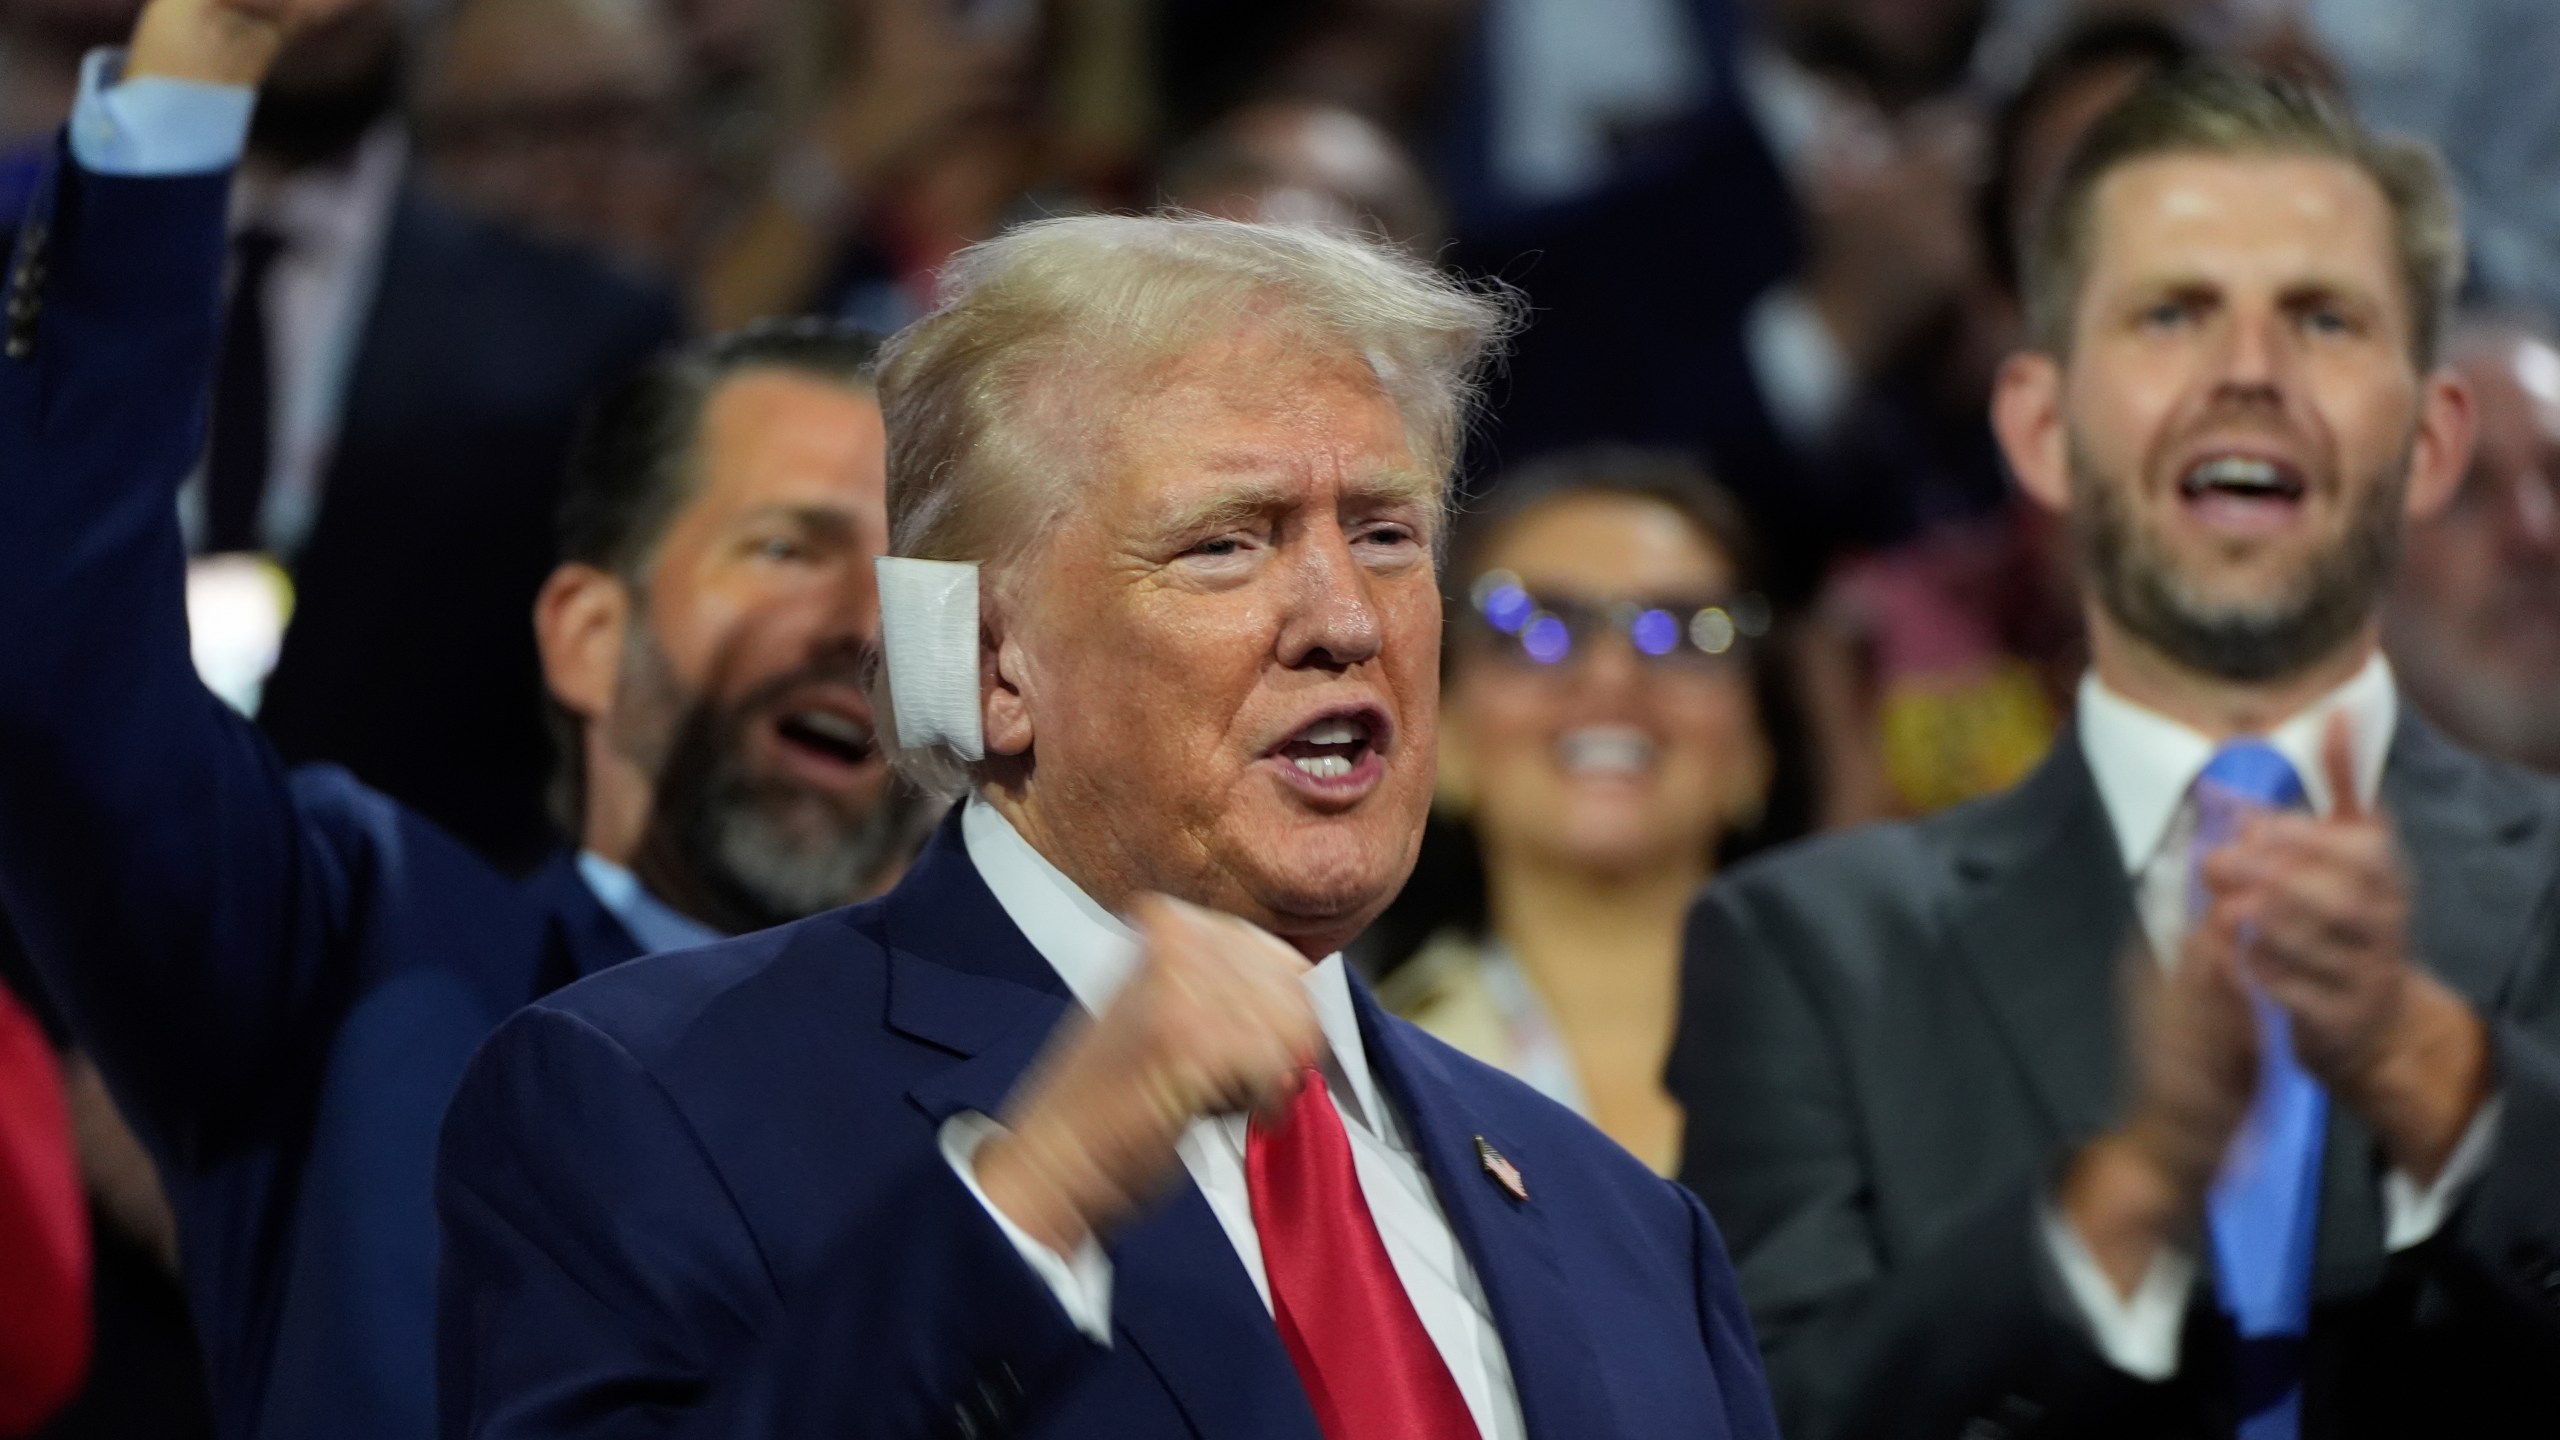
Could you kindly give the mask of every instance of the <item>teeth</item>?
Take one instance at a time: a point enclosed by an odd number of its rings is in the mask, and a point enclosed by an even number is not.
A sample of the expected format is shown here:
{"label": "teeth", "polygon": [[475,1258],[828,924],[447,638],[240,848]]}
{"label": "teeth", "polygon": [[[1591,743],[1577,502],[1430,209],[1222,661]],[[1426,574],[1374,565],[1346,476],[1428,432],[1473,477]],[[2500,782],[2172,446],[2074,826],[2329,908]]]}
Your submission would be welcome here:
{"label": "teeth", "polygon": [[1307,730],[1303,736],[1303,743],[1326,745],[1355,743],[1365,738],[1365,729],[1348,720],[1337,719],[1319,723]]}
{"label": "teeth", "polygon": [[1569,732],[1558,745],[1561,762],[1569,775],[1641,775],[1650,768],[1656,746],[1645,733],[1628,727],[1596,726]]}
{"label": "teeth", "polygon": [[1321,779],[1333,779],[1346,777],[1352,772],[1353,764],[1348,757],[1337,755],[1321,755],[1309,757],[1293,757],[1290,762],[1310,777]]}
{"label": "teeth", "polygon": [[2270,491],[2284,488],[2283,476],[2277,466],[2266,460],[2249,457],[2220,457],[2198,466],[2190,472],[2187,483],[2190,490],[2212,487]]}
{"label": "teeth", "polygon": [[848,717],[830,711],[810,710],[796,713],[792,718],[797,725],[817,735],[851,746],[862,746],[868,743],[870,737],[866,728]]}

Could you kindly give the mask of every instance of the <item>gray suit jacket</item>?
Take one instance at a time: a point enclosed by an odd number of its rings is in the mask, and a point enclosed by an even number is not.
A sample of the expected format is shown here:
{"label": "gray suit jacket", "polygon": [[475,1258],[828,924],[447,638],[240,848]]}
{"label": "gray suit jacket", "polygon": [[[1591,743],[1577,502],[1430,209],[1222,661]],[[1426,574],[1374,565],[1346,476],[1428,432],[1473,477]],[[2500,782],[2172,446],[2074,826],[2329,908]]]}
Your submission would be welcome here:
{"label": "gray suit jacket", "polygon": [[[1724,1228],[1763,1344],[1785,1431],[1795,1440],[1877,1436],[2214,1436],[2231,1434],[2228,1334],[2202,1285],[2188,1316],[2178,1377],[2144,1385],[2103,1362],[2038,1241],[2036,1214],[2057,1161],[2109,1125],[2121,1100],[2121,965],[2151,962],[2139,945],[2130,888],[2085,759],[2069,734],[2020,788],[1928,819],[1824,838],[1740,868],[1701,896],[1687,930],[1682,1018],[1668,1081],[1689,1115],[1683,1174]],[[2328,1145],[2307,1368],[2305,1436],[2554,1433],[2560,1418],[2551,1378],[2560,1362],[2560,787],[2458,751],[2404,707],[2381,789],[2415,876],[2415,940],[2425,962],[2491,1019],[2506,1108],[2491,1164],[2435,1238],[2395,1257],[2384,1250],[2378,1146],[2354,1117],[2335,1112]]]}

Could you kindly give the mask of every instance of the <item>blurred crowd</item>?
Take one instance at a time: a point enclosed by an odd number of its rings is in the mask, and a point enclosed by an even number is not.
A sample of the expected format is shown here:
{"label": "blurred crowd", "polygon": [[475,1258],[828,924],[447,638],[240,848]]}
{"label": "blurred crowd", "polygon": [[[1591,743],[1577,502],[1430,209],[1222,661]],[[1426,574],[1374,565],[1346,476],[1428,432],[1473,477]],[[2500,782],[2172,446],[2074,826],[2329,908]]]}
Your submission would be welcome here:
{"label": "blurred crowd", "polygon": [[[1525,294],[1533,313],[1471,434],[1464,516],[1450,551],[1441,804],[1413,885],[1362,946],[1391,1003],[1575,1106],[1659,1169],[1677,1162],[1680,1116],[1663,1092],[1685,906],[1720,863],[1811,831],[1936,810],[2010,787],[2044,756],[2088,663],[2063,522],[2016,496],[1986,419],[1995,368],[2025,334],[2018,251],[2076,138],[2145,76],[2202,52],[2235,52],[2343,93],[2371,123],[2438,146],[2464,199],[2471,281],[2449,351],[2479,395],[2479,450],[2454,505],[2408,535],[2385,635],[2401,683],[2437,724],[2475,750],[2560,772],[2560,259],[2560,5],[2528,0],[374,0],[298,46],[263,94],[234,211],[232,291],[206,462],[183,496],[198,666],[292,761],[333,760],[515,871],[561,846],[530,610],[557,553],[553,521],[578,417],[598,387],[676,337],[819,314],[886,334],[925,312],[944,261],[1024,217],[1154,206],[1355,229]],[[52,1435],[205,1434],[164,1208],[94,1075],[74,1063],[69,1082],[98,1243],[102,1368]],[[0,0],[0,229],[23,220],[90,51],[129,32],[137,0]],[[1643,804],[1595,815],[1555,800],[1542,737],[1565,729],[1571,764],[1657,776]]]}

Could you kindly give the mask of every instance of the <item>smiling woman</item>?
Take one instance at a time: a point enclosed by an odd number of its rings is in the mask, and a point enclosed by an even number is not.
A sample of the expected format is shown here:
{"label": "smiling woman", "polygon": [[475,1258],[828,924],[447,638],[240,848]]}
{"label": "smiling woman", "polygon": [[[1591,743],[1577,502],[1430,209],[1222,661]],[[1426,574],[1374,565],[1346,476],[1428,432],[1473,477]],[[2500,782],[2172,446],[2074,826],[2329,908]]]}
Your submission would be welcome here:
{"label": "smiling woman", "polygon": [[1769,607],[1750,590],[1750,545],[1732,501],[1681,457],[1605,449],[1555,458],[1503,479],[1489,504],[1465,517],[1453,542],[1439,789],[1442,810],[1465,828],[1434,834],[1464,868],[1480,862],[1484,901],[1475,914],[1445,912],[1417,954],[1382,982],[1381,998],[1429,1031],[1577,1109],[1658,1171],[1677,1162],[1681,1115],[1661,1086],[1676,998],[1681,918],[1731,840],[1761,828],[1776,771],[1758,672]]}

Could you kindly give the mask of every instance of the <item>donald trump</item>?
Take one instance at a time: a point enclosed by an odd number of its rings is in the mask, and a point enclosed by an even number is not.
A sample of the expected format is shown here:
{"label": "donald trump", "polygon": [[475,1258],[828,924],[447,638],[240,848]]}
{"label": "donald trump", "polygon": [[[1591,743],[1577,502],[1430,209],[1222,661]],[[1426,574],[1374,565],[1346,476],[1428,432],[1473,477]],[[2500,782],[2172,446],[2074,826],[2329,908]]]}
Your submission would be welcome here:
{"label": "donald trump", "polygon": [[1480,364],[1510,319],[1504,308],[1382,248],[1312,230],[1185,218],[1088,217],[1021,227],[959,258],[934,312],[894,340],[879,382],[890,438],[891,556],[881,567],[888,724],[909,777],[962,799],[904,883],[881,900],[738,941],[621,966],[521,1012],[483,1049],[447,1118],[441,1175],[443,1424],[452,1437],[783,1436],[1293,1437],[1774,1437],[1759,1366],[1720,1242],[1702,1207],[1564,1110],[1382,1013],[1337,952],[1385,906],[1411,870],[1432,788],[1440,608],[1435,559],[1453,456]]}

